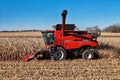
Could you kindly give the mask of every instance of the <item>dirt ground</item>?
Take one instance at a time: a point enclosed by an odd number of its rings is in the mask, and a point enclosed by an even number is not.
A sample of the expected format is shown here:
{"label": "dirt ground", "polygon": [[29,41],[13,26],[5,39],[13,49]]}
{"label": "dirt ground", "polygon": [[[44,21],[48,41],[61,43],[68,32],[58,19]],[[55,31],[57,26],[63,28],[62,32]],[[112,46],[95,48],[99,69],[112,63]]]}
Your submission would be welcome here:
{"label": "dirt ground", "polygon": [[0,64],[0,80],[120,80],[120,59],[118,58],[107,58],[109,59],[105,59],[93,60],[89,61],[81,59],[70,60],[60,61],[54,61],[48,60],[38,61],[24,62],[12,61],[13,62],[6,61],[8,62],[1,61]]}

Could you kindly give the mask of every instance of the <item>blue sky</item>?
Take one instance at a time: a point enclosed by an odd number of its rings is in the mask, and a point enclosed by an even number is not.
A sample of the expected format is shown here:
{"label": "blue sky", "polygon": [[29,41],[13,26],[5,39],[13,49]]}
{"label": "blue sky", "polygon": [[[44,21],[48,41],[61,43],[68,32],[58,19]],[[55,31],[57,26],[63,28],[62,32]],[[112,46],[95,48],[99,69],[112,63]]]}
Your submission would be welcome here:
{"label": "blue sky", "polygon": [[81,29],[84,29],[91,26],[98,25],[101,27],[99,28],[103,28],[111,24],[118,23],[120,23],[120,0],[0,0],[0,30],[15,30],[38,29],[43,30],[48,29],[52,29],[51,26],[61,22],[61,13],[63,9],[67,9],[68,11],[67,19],[67,23],[72,23],[77,24],[75,25]]}

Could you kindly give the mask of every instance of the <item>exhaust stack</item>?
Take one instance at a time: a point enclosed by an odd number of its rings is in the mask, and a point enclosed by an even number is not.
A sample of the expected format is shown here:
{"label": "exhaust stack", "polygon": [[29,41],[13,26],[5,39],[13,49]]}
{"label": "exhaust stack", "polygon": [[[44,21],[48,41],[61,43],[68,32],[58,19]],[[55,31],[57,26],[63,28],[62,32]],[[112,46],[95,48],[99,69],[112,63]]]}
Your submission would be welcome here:
{"label": "exhaust stack", "polygon": [[67,10],[63,10],[62,15],[61,13],[62,17],[62,36],[64,36],[64,34],[65,26],[66,22]]}

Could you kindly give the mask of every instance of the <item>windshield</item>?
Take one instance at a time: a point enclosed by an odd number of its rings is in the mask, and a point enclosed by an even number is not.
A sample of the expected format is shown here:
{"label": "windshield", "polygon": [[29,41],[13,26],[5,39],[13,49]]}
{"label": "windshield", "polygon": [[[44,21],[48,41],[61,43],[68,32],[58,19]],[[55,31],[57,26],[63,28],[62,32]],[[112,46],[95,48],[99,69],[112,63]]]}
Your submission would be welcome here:
{"label": "windshield", "polygon": [[54,33],[52,32],[42,32],[43,37],[45,44],[53,44],[54,38]]}

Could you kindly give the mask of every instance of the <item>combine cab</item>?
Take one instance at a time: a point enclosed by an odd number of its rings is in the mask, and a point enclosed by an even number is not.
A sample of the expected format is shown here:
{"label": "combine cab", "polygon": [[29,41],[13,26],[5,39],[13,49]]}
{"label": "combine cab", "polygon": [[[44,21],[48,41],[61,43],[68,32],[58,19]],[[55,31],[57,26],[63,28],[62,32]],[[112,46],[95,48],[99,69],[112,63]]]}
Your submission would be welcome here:
{"label": "combine cab", "polygon": [[43,59],[41,58],[48,56],[46,57],[50,57],[53,60],[62,60],[66,59],[68,55],[74,54],[76,56],[82,56],[82,58],[87,60],[91,60],[96,58],[97,52],[96,48],[98,45],[97,38],[100,34],[100,31],[77,31],[75,30],[76,26],[73,24],[66,24],[66,20],[67,10],[64,10],[62,13],[62,24],[58,24],[53,28],[56,30],[52,30],[42,31],[43,38],[46,46],[47,48],[47,50],[46,51],[42,51],[36,52],[31,55],[29,55],[23,58],[22,61],[27,61],[33,59]]}

